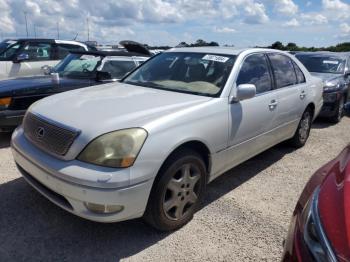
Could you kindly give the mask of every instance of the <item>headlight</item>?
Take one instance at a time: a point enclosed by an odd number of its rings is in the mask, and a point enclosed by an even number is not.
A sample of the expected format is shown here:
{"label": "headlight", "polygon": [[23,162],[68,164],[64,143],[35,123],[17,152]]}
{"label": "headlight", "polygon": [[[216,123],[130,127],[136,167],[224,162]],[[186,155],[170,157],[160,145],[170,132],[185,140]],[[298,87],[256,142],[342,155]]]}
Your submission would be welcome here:
{"label": "headlight", "polygon": [[318,187],[314,193],[312,197],[309,201],[303,212],[304,221],[305,221],[303,234],[304,240],[308,248],[314,257],[316,261],[327,261],[336,262],[337,260],[325,233],[322,227],[319,215],[318,204],[318,197],[320,189]]}
{"label": "headlight", "polygon": [[147,136],[147,132],[143,129],[139,128],[131,128],[117,131],[105,134],[97,138],[90,143],[82,152],[78,157],[78,160],[89,163],[102,166],[109,167],[118,168],[123,168],[132,166],[145,141]]}
{"label": "headlight", "polygon": [[326,82],[325,85],[324,89],[325,91],[329,91],[334,90],[334,91],[340,88],[340,83],[337,81],[328,81],[330,82]]}
{"label": "headlight", "polygon": [[0,98],[0,109],[2,108],[4,109],[8,107],[11,103],[12,99],[11,97],[7,97],[5,98]]}

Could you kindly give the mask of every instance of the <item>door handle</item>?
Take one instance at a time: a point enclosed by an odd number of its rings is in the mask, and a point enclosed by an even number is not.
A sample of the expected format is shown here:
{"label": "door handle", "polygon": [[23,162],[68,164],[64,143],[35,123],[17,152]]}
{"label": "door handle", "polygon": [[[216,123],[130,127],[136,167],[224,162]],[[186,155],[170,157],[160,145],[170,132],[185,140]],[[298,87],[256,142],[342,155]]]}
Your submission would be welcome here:
{"label": "door handle", "polygon": [[307,96],[306,95],[305,91],[302,91],[300,95],[300,99],[304,100],[303,99]]}
{"label": "door handle", "polygon": [[269,109],[272,110],[273,110],[277,107],[278,103],[276,100],[272,100],[269,105]]}

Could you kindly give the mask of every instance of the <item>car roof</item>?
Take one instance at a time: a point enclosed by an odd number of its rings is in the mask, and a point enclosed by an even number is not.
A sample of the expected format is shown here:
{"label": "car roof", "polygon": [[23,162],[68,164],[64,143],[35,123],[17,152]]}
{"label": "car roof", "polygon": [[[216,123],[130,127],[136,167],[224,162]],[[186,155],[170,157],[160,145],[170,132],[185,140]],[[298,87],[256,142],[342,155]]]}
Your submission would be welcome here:
{"label": "car roof", "polygon": [[320,51],[318,52],[304,52],[296,54],[296,56],[305,55],[303,56],[308,56],[319,57],[328,56],[346,59],[347,58],[350,56],[350,52],[336,52],[324,51]]}
{"label": "car roof", "polygon": [[187,52],[206,53],[219,54],[234,55],[238,55],[244,52],[252,53],[257,52],[272,52],[277,53],[288,54],[284,51],[276,50],[277,49],[256,48],[244,48],[224,47],[180,47],[178,48],[174,48],[164,51],[167,52]]}
{"label": "car roof", "polygon": [[69,52],[75,54],[79,54],[96,55],[106,57],[116,56],[123,57],[143,57],[148,58],[148,56],[147,55],[133,52],[121,51],[71,51]]}

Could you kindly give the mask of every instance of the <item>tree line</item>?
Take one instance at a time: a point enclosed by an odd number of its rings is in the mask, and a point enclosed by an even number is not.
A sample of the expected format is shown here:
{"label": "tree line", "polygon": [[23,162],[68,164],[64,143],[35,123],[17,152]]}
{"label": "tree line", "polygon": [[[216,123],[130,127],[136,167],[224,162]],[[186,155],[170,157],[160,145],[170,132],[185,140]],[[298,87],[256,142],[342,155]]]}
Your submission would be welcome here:
{"label": "tree line", "polygon": [[[281,50],[288,51],[323,51],[342,52],[346,52],[350,51],[350,42],[348,42],[340,43],[334,46],[324,47],[305,47],[299,46],[295,43],[289,43],[286,45],[279,41],[276,41],[276,42],[269,46],[263,48],[268,48]],[[219,46],[218,42],[212,41],[208,42],[202,39],[199,39],[193,43],[180,42],[176,47],[190,47],[211,46]],[[172,47],[168,46],[150,46],[146,45],[148,48],[153,49],[169,49]],[[235,46],[233,45],[223,45],[226,46]]]}
{"label": "tree line", "polygon": [[287,45],[283,45],[283,43],[279,41],[278,41],[267,47],[269,48],[287,51],[322,51],[341,52],[346,52],[350,51],[350,42],[348,42],[340,43],[334,46],[324,47],[299,47],[297,44],[293,43],[288,43]]}

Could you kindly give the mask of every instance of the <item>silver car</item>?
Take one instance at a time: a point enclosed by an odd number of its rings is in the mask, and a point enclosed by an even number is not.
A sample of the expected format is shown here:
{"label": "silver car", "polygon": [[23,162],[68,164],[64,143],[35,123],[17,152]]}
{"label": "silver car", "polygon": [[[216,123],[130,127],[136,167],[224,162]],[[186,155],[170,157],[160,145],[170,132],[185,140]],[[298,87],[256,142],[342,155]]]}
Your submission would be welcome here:
{"label": "silver car", "polygon": [[311,124],[322,107],[322,81],[312,76],[298,60],[284,52],[265,49],[251,49],[237,50],[229,48],[177,48],[165,52],[152,58],[132,72],[120,82],[63,93],[42,100],[32,105],[26,115],[22,126],[13,133],[12,148],[15,160],[24,178],[36,189],[55,204],[72,213],[87,219],[102,222],[112,222],[142,217],[159,230],[175,230],[191,220],[203,197],[207,183],[235,166],[284,140],[289,140],[296,147],[304,146],[308,138]]}

